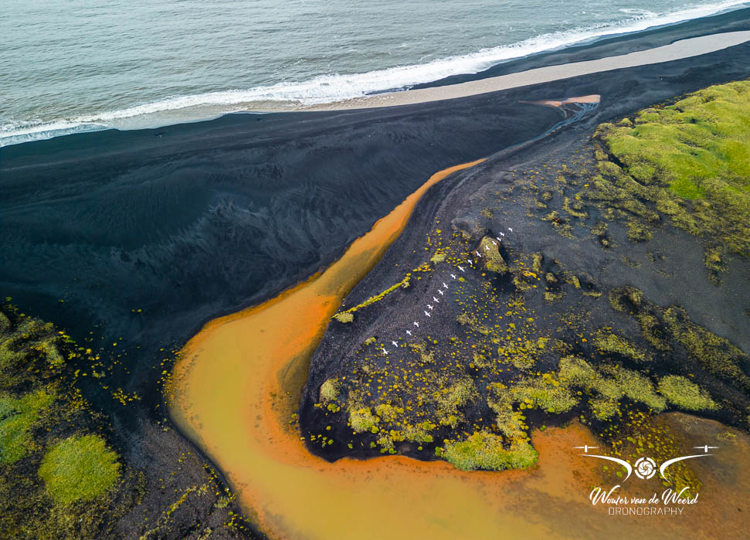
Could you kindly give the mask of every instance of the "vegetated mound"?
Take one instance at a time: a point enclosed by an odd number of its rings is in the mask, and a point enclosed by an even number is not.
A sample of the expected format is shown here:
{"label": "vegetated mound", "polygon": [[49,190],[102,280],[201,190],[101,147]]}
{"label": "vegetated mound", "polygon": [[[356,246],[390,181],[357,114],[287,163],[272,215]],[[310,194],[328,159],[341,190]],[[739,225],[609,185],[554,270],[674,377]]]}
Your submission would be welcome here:
{"label": "vegetated mound", "polygon": [[[742,151],[736,143],[750,127],[747,82],[711,88],[670,105],[637,114],[636,119],[601,126],[591,141],[567,149],[525,154],[517,166],[489,164],[460,186],[435,217],[426,238],[407,240],[412,249],[400,247],[401,261],[387,257],[374,272],[388,277],[379,290],[356,290],[345,302],[314,357],[300,412],[300,426],[310,449],[326,458],[403,454],[423,459],[443,458],[463,469],[499,469],[528,467],[537,461],[529,430],[579,418],[608,443],[614,455],[638,456],[646,445],[654,457],[669,456],[674,444],[672,435],[655,429],[649,418],[665,410],[684,410],[748,428],[750,357],[729,339],[743,339],[749,316],[734,302],[722,302],[748,284],[747,221],[722,228],[725,215],[747,216],[747,177],[742,178]],[[706,165],[673,170],[669,152],[706,153]],[[693,151],[698,135],[685,145],[682,124],[704,130],[705,150]],[[686,466],[674,471],[669,483],[697,487],[697,481]],[[721,329],[728,339],[705,326],[720,318],[729,322]],[[660,152],[638,138],[659,137]],[[710,141],[709,133],[728,134],[725,141]],[[728,194],[740,190],[743,195],[730,204]],[[722,264],[710,264],[716,252]]]}
{"label": "vegetated mound", "polygon": [[[182,538],[221,529],[231,537],[247,536],[245,525],[232,514],[232,495],[221,486],[217,476],[198,457],[171,447],[174,443],[168,433],[144,429],[146,444],[161,444],[163,448],[147,466],[139,462],[138,454],[125,453],[108,418],[97,412],[82,397],[77,385],[80,378],[103,378],[98,358],[91,350],[80,347],[52,325],[24,315],[7,306],[0,309],[0,538],[86,538],[141,537]],[[127,408],[133,401],[116,388],[111,397]],[[191,467],[198,466],[199,475],[181,470],[183,462]],[[193,487],[182,487],[187,482],[197,482]],[[210,522],[211,526],[199,524],[198,519]],[[205,514],[206,507],[215,514]]]}

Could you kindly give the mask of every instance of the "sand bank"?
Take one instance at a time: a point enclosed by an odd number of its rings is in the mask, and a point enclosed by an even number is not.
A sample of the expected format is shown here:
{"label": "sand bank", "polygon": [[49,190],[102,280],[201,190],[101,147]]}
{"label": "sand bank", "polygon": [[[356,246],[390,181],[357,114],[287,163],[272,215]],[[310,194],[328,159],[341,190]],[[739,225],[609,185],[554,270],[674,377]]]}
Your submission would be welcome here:
{"label": "sand bank", "polygon": [[580,76],[634,67],[674,61],[712,53],[750,41],[750,30],[715,34],[681,40],[668,45],[631,53],[594,60],[543,67],[496,77],[446,86],[387,93],[363,98],[310,107],[309,110],[333,110],[371,108],[398,106],[462,98],[532,85],[552,82]]}

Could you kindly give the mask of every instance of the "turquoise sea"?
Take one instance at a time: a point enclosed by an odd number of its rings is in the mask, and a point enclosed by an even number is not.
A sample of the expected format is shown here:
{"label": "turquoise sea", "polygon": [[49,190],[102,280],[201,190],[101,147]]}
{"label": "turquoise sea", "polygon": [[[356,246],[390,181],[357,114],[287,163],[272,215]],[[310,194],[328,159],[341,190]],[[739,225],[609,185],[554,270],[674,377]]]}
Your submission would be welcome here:
{"label": "turquoise sea", "polygon": [[279,108],[329,102],[438,80],[450,75],[475,73],[503,61],[613,35],[692,19],[748,5],[748,1],[644,0],[594,0],[579,3],[559,0],[288,0],[284,2],[266,0],[2,0],[0,18],[0,146],[75,132],[108,128],[130,129],[188,121],[240,110]]}

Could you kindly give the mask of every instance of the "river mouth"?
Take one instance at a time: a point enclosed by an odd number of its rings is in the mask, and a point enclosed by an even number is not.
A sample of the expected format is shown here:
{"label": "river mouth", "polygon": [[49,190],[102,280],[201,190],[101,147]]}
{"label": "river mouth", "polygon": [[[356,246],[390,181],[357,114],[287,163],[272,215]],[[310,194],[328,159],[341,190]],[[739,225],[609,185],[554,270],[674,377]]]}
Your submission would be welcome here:
{"label": "river mouth", "polygon": [[[324,271],[267,302],[208,323],[183,349],[167,394],[171,416],[182,432],[198,445],[225,475],[247,515],[265,533],[274,538],[416,538],[564,537],[567,531],[580,538],[606,534],[645,534],[653,538],[672,538],[677,531],[688,532],[699,523],[727,523],[721,494],[750,484],[750,477],[727,457],[720,457],[711,464],[699,465],[706,492],[699,511],[659,529],[643,519],[614,520],[603,506],[592,507],[587,496],[592,487],[603,482],[601,467],[580,458],[573,446],[596,445],[596,438],[577,421],[565,428],[552,428],[533,434],[533,443],[540,453],[539,465],[529,471],[461,472],[444,462],[424,462],[398,456],[363,461],[345,458],[332,464],[308,452],[292,420],[307,373],[309,359],[345,294],[375,265],[406,224],[417,201],[428,188],[449,175],[479,164],[481,160],[439,171],[368,233],[354,242],[343,257]],[[747,437],[732,430],[733,457],[750,455]],[[717,422],[689,418],[715,439],[728,431]],[[666,415],[672,424],[683,415]]]}

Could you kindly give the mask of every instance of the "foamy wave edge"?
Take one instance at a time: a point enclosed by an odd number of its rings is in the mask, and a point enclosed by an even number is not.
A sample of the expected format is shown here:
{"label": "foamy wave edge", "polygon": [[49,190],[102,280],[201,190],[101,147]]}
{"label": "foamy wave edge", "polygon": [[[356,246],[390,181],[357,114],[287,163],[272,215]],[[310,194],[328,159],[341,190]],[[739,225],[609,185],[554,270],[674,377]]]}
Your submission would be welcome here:
{"label": "foamy wave edge", "polygon": [[[635,33],[649,29],[714,15],[750,5],[747,0],[734,0],[665,13],[641,12],[636,16],[618,22],[541,35],[513,44],[484,49],[465,55],[442,58],[423,64],[400,66],[358,74],[336,74],[319,76],[305,81],[280,83],[241,90],[231,90],[184,96],[179,96],[115,111],[108,111],[51,122],[27,122],[0,126],[0,147],[56,137],[75,133],[104,130],[109,128],[132,129],[155,127],[210,118],[233,112],[276,109],[285,110],[348,100],[388,91],[404,90],[417,85],[437,81],[450,76],[476,74],[502,62],[594,41],[616,35]],[[174,112],[192,110],[193,114],[178,115],[176,119]]]}

